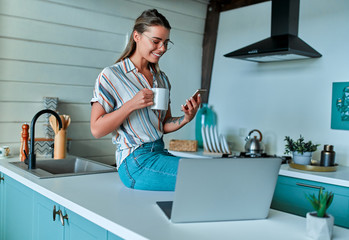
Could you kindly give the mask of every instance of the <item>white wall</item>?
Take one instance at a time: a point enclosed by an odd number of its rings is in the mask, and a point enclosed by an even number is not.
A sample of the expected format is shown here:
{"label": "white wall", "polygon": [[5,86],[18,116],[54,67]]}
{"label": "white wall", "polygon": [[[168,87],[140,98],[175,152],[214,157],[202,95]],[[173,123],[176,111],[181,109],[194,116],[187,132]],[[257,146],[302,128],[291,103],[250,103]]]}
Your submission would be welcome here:
{"label": "white wall", "polygon": [[[322,54],[322,58],[284,62],[261,64],[222,57],[227,53],[270,36],[271,8],[271,1],[221,13],[209,100],[218,114],[219,131],[227,135],[235,151],[243,151],[244,139],[250,130],[257,128],[265,135],[263,141],[267,146],[267,153],[272,154],[284,155],[284,136],[290,136],[296,138],[301,134],[307,139],[320,144],[333,144],[336,152],[336,161],[341,164],[349,166],[349,132],[345,130],[331,130],[331,112],[332,82],[338,82],[349,81],[348,59],[349,47],[348,43],[349,37],[349,1],[339,0],[300,0],[299,36],[306,42]],[[324,145],[314,154],[314,159],[320,159],[320,153]]]}
{"label": "white wall", "polygon": [[[172,111],[174,115],[180,115],[180,105],[200,86],[202,43],[206,11],[206,1],[192,0],[167,1],[145,0],[35,0],[0,0],[0,145],[9,145],[13,154],[19,154],[21,125],[25,122],[30,123],[34,114],[43,108],[42,100],[44,96],[59,98],[59,114],[69,114],[72,118],[72,123],[68,129],[68,137],[72,139],[71,153],[108,163],[114,163],[114,149],[109,136],[97,140],[91,135],[89,127],[90,109],[90,101],[95,80],[100,71],[105,67],[113,64],[120,54],[125,45],[127,37],[131,32],[135,18],[145,9],[156,8],[167,17],[172,26],[171,37],[176,46],[160,60],[160,66],[169,77],[172,84]],[[190,125],[176,133],[166,136],[166,143],[171,138],[189,139],[194,137],[194,124]],[[36,137],[43,137],[43,127],[36,127]],[[44,117],[39,119],[38,126],[44,122]]]}

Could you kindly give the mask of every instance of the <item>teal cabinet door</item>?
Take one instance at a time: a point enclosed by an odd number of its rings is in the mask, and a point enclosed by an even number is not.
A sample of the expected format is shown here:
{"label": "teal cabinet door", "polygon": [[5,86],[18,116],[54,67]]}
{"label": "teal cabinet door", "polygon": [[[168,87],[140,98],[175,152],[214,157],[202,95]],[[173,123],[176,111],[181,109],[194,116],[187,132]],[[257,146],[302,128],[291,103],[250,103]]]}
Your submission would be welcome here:
{"label": "teal cabinet door", "polygon": [[108,236],[107,240],[122,240],[124,239],[117,236],[110,232],[108,232]]}
{"label": "teal cabinet door", "polygon": [[107,238],[107,231],[103,228],[97,225],[82,217],[74,212],[69,210],[70,209],[64,209],[63,213],[65,225],[65,240],[73,240],[77,239],[92,240],[106,240]]}
{"label": "teal cabinet door", "polygon": [[79,239],[88,240],[107,240],[107,231],[70,210],[43,196],[37,193],[35,194],[35,198],[34,237],[35,240],[81,240]]}
{"label": "teal cabinet door", "polygon": [[14,180],[7,175],[3,175],[4,179],[1,184],[2,192],[2,203],[3,207],[2,212],[2,223],[1,238],[4,240],[22,240],[24,239],[29,240],[33,239],[33,226],[34,200],[34,192],[30,189]]}
{"label": "teal cabinet door", "polygon": [[34,226],[34,239],[39,240],[48,240],[46,239],[55,240],[64,240],[64,226],[60,222],[59,210],[61,210],[61,207],[53,201],[37,193],[36,193],[34,198],[35,202]]}
{"label": "teal cabinet door", "polygon": [[0,240],[3,240],[4,239],[2,235],[3,231],[3,222],[4,224],[3,215],[4,215],[3,212],[3,182],[4,178],[2,173],[0,171]]}
{"label": "teal cabinet door", "polygon": [[327,212],[333,215],[335,219],[335,224],[339,226],[349,228],[349,188],[323,183],[295,178],[282,176],[279,176],[275,190],[271,207],[278,210],[290,213],[299,215],[305,217],[306,213],[309,212],[314,211],[310,203],[305,196],[308,194],[313,194],[317,195],[320,187],[324,188],[325,191],[329,191],[334,193],[334,199],[332,203]]}

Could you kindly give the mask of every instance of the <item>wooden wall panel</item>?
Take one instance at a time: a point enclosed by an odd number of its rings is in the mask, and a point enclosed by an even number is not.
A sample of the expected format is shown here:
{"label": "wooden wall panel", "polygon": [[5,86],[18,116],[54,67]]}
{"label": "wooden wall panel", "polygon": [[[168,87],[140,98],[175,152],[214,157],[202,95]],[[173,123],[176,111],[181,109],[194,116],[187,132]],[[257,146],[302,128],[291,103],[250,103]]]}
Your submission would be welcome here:
{"label": "wooden wall panel", "polygon": [[209,1],[210,0],[205,1],[175,0],[176,1],[170,0],[163,1],[155,0],[113,0],[104,0],[102,5],[98,1],[92,0],[52,0],[50,1],[71,6],[88,9],[108,14],[120,16],[122,17],[135,19],[143,10],[148,9],[155,8],[162,12],[171,9],[172,12],[175,12],[193,17],[204,19],[206,17],[202,14],[206,11],[206,7]]}
{"label": "wooden wall panel", "polygon": [[185,0],[167,1],[149,0],[145,2],[146,1],[140,0],[133,0],[131,1],[136,2],[139,4],[143,4],[146,6],[153,5],[151,6],[161,10],[162,13],[164,9],[165,10],[169,10],[173,12],[182,14],[198,18],[204,20],[206,16],[202,13],[205,13],[209,0],[205,1],[191,1]]}
{"label": "wooden wall panel", "polygon": [[[21,127],[24,122],[14,122],[16,123],[10,122],[1,122],[1,127],[0,142],[8,144],[9,143],[15,143],[19,142],[21,131]],[[44,135],[43,125],[40,124],[35,127],[35,137],[43,137]],[[37,121],[43,123],[44,117]],[[18,154],[20,150],[15,149]],[[26,123],[30,124],[30,121]]]}
{"label": "wooden wall panel", "polygon": [[30,19],[19,18],[10,16],[0,16],[0,21],[1,25],[0,32],[1,37],[34,41],[35,42],[48,43],[79,48],[92,49],[109,52],[121,52],[124,48],[126,42],[125,35],[120,33],[103,32],[99,31],[94,31],[91,29],[77,28],[73,26],[61,25],[56,25],[52,28],[52,23],[37,21]]}
{"label": "wooden wall panel", "polygon": [[39,83],[31,83],[9,82],[0,82],[0,89],[7,89],[0,96],[0,101],[22,101],[24,102],[29,101],[42,102],[43,97],[54,97],[58,96],[60,102],[83,103],[89,103],[92,96],[93,87],[77,86],[62,85]]}
{"label": "wooden wall panel", "polygon": [[97,77],[101,70],[101,68],[95,68],[83,67],[67,65],[60,65],[52,63],[44,62],[42,63],[25,61],[21,59],[16,60],[2,59],[0,57],[0,81],[22,82],[39,83],[44,83],[64,85],[94,86],[95,81]]}
{"label": "wooden wall panel", "polygon": [[77,1],[61,0],[54,0],[50,2],[60,3],[64,6],[77,6],[84,9],[104,14],[110,16],[116,16],[122,18],[129,19],[132,21],[131,26],[132,28],[134,20],[141,14],[141,12],[147,9],[156,8],[168,19],[172,27],[175,29],[194,32],[198,34],[202,34],[204,26],[205,13],[206,9],[205,4],[200,3],[188,0],[164,1],[142,1],[140,0],[136,1],[114,0],[103,1],[104,5],[92,0],[85,1],[81,0]]}
{"label": "wooden wall panel", "polygon": [[[95,140],[90,131],[89,122],[84,122],[72,121],[71,125],[67,128],[67,136],[73,140],[82,140],[86,141],[91,140]],[[3,129],[0,135],[0,142],[9,142],[13,143],[18,141],[20,138],[21,127],[24,122],[6,122],[1,124]],[[35,129],[35,138],[41,138],[45,137],[44,130],[44,126],[45,120],[44,116],[40,116],[37,122]],[[99,139],[101,140],[108,140],[111,144],[111,135],[106,136]],[[30,125],[31,118],[29,122],[25,121]]]}
{"label": "wooden wall panel", "polygon": [[93,68],[102,68],[114,61],[120,54],[120,52],[103,52],[98,50],[77,48],[69,46],[63,46],[54,44],[40,43],[30,41],[26,41],[14,39],[0,38],[0,49],[2,58],[15,60],[20,59],[24,61],[41,62],[45,62],[53,64],[64,65],[77,66]]}
{"label": "wooden wall panel", "polygon": [[58,107],[58,111],[71,116],[72,117],[74,121],[81,122],[83,122],[90,118],[91,108],[91,107],[90,103],[76,103],[64,102],[60,102]]}
{"label": "wooden wall panel", "polygon": [[[3,122],[7,122],[18,123],[25,122],[30,123],[33,117],[33,113],[35,113],[39,111],[43,108],[43,104],[38,102],[22,101],[21,102],[17,101],[2,101],[1,99],[0,104],[1,113],[0,116],[0,124]],[[0,89],[8,89],[6,88],[1,88],[1,86],[0,85]]]}
{"label": "wooden wall panel", "polygon": [[[0,14],[15,16],[21,18],[26,18],[50,23],[54,26],[58,24],[61,25],[73,26],[80,28],[111,32],[119,32],[121,33],[133,26],[133,19],[118,18],[98,12],[88,11],[79,8],[56,4],[52,2],[36,0],[2,0],[0,7]],[[104,4],[101,0],[100,4]]]}

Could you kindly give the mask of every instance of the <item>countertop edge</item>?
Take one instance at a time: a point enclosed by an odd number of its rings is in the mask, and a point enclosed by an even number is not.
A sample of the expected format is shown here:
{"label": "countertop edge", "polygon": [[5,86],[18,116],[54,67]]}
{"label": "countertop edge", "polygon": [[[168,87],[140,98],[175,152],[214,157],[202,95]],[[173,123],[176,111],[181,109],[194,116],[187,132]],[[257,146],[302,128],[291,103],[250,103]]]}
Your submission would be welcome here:
{"label": "countertop edge", "polygon": [[309,172],[286,169],[282,169],[282,167],[279,172],[279,175],[290,177],[298,178],[306,180],[314,181],[319,182],[330,184],[345,187],[349,187],[349,181],[331,177],[318,175],[316,174],[310,174]]}

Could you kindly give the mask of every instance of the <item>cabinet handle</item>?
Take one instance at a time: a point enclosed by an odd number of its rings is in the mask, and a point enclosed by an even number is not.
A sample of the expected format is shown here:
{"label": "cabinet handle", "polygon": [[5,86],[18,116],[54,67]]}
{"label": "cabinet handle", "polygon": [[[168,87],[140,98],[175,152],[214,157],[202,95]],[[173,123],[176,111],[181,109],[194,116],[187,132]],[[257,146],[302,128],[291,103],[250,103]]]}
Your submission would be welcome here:
{"label": "cabinet handle", "polygon": [[56,219],[56,215],[59,215],[60,217],[61,213],[61,210],[56,211],[56,207],[54,204],[53,211],[53,221],[57,220]]}
{"label": "cabinet handle", "polygon": [[321,186],[317,186],[311,185],[300,183],[296,183],[296,185],[310,188],[319,189],[323,189],[324,191],[325,188]]}
{"label": "cabinet handle", "polygon": [[63,214],[61,210],[59,210],[60,219],[63,227],[64,225],[64,219],[68,220],[68,214],[67,214],[63,216]]}

